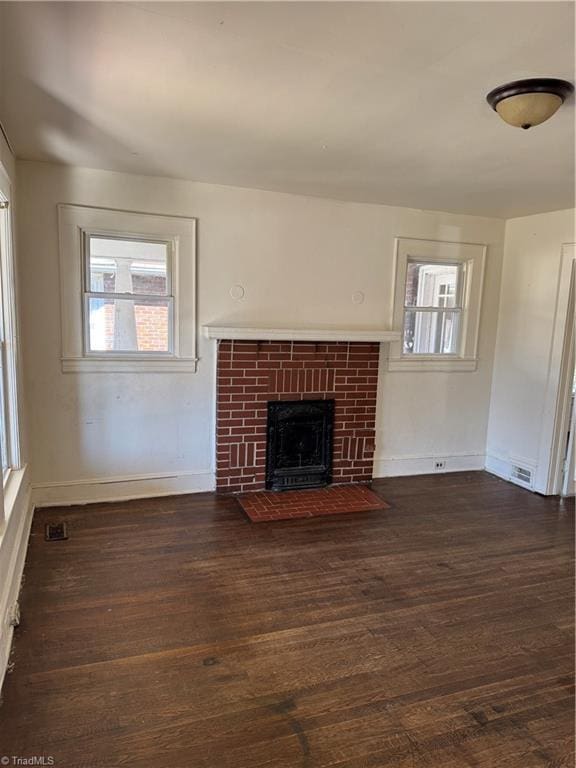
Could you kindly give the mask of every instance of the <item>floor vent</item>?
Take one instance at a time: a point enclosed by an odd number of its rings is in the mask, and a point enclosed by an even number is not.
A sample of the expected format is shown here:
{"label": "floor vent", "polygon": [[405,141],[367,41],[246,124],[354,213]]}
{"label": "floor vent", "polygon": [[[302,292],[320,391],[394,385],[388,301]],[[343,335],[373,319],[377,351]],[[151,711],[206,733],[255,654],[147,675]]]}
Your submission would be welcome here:
{"label": "floor vent", "polygon": [[512,465],[510,479],[514,482],[524,487],[531,489],[532,487],[532,471],[523,467]]}
{"label": "floor vent", "polygon": [[47,523],[45,527],[45,541],[59,541],[68,539],[67,526],[65,522],[61,522],[59,523]]}

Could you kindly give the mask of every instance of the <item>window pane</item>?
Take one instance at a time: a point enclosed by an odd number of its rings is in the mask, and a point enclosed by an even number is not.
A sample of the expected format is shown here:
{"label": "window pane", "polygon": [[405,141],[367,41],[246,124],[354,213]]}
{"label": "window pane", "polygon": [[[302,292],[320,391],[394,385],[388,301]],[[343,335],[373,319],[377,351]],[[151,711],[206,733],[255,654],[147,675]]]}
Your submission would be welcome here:
{"label": "window pane", "polygon": [[89,283],[91,291],[123,294],[130,293],[149,295],[168,295],[168,244],[164,243],[136,240],[118,239],[90,236],[89,241]]}
{"label": "window pane", "polygon": [[0,358],[0,447],[2,474],[3,476],[9,466],[8,443],[8,437],[6,413],[7,413],[6,404],[5,365],[3,355]]}
{"label": "window pane", "polygon": [[9,415],[10,393],[7,377],[7,349],[6,345],[7,329],[5,325],[5,290],[7,286],[7,271],[10,248],[10,222],[8,209],[0,209],[0,452],[2,475],[3,476],[11,464],[11,458],[9,454]]}
{"label": "window pane", "polygon": [[456,299],[458,294],[458,282],[460,271],[459,265],[454,264],[428,263],[408,262],[407,272],[405,306],[440,307],[453,307],[458,306]]}
{"label": "window pane", "polygon": [[132,352],[170,352],[169,327],[170,299],[111,299],[89,298],[89,350],[93,352],[101,351]]}
{"label": "window pane", "polygon": [[403,346],[403,354],[457,354],[458,350],[459,327],[460,323],[460,313],[452,311],[430,311],[426,312],[407,310],[405,314]]}

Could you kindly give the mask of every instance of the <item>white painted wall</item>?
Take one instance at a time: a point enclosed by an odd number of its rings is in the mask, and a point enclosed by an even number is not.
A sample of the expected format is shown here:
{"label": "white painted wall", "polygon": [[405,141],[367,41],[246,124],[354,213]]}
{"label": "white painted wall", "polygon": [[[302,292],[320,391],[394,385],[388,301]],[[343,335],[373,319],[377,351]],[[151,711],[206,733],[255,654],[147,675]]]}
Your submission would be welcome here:
{"label": "white painted wall", "polygon": [[[200,338],[198,374],[62,374],[60,366],[60,340],[57,221],[56,204],[62,202],[198,217],[198,324],[223,320],[278,324],[387,325],[392,297],[393,241],[395,236],[489,243],[478,369],[475,373],[382,373],[378,422],[377,474],[431,470],[431,456],[451,456],[446,469],[483,465],[498,302],[504,223],[500,220],[337,201],[24,161],[18,164],[20,261],[24,298],[22,311],[27,392],[29,397],[33,476],[43,500],[99,498],[213,487],[214,344]],[[86,488],[75,484],[98,479],[145,478],[149,480]],[[235,302],[228,293],[235,283],[245,286],[245,299]],[[363,304],[352,303],[352,292],[363,291],[367,297]],[[176,475],[177,479],[152,479],[159,474]]]}
{"label": "white painted wall", "polygon": [[507,220],[506,225],[505,255],[502,280],[498,330],[487,442],[487,467],[497,474],[508,478],[511,464],[520,464],[538,474],[539,451],[544,427],[543,414],[550,367],[560,273],[562,244],[574,242],[575,210],[566,210]]}

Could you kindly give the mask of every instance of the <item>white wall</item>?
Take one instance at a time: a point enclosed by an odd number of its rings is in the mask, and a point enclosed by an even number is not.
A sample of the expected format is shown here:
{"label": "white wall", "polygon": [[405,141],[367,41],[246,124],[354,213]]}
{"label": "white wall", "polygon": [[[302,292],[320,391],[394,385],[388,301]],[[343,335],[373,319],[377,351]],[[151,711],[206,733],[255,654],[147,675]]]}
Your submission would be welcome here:
{"label": "white wall", "polygon": [[509,476],[511,464],[520,464],[538,474],[539,453],[544,425],[543,415],[548,379],[551,374],[550,365],[560,273],[562,243],[574,242],[575,210],[566,210],[507,220],[505,251],[496,351],[487,443],[487,468],[504,477]]}
{"label": "white wall", "polygon": [[[470,373],[382,373],[378,422],[377,474],[431,470],[431,455],[452,456],[446,469],[483,465],[501,265],[504,221],[373,205],[353,204],[274,193],[22,161],[18,166],[20,263],[24,293],[23,326],[34,479],[43,500],[78,499],[213,487],[214,343],[200,339],[198,374],[62,374],[60,366],[58,254],[56,203],[63,202],[198,217],[198,324],[223,319],[276,323],[387,325],[392,294],[393,238],[399,236],[489,243],[478,372]],[[153,476],[164,473],[178,477],[90,487],[80,485],[85,480]],[[245,286],[245,299],[234,302],[228,291],[237,282]],[[359,290],[367,294],[364,304],[353,304],[351,294]]]}

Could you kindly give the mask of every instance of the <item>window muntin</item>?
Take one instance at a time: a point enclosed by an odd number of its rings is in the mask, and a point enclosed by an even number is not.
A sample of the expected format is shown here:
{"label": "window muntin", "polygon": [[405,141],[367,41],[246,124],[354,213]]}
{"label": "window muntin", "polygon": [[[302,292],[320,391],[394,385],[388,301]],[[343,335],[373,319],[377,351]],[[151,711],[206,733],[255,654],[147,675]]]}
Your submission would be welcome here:
{"label": "window muntin", "polygon": [[171,243],[139,237],[125,237],[86,233],[85,240],[84,336],[86,354],[106,355],[170,356],[174,350],[174,296],[172,292],[172,272]]}
{"label": "window muntin", "polygon": [[407,262],[404,304],[402,354],[407,355],[458,355],[460,350],[463,273],[462,263],[431,261],[422,261],[409,258]]}

